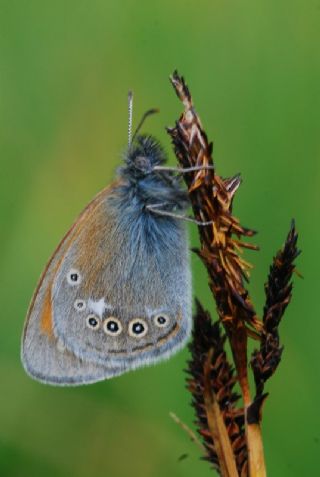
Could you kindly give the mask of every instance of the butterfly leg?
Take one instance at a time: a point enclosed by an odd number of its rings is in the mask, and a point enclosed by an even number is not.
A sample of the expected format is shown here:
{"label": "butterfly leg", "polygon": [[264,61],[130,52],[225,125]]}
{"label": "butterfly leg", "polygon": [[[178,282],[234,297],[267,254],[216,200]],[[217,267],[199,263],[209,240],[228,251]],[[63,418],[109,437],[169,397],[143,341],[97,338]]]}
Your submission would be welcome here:
{"label": "butterfly leg", "polygon": [[214,166],[213,165],[203,166],[196,166],[185,168],[174,167],[160,166],[154,166],[153,171],[177,172],[182,174],[196,171],[205,170],[214,170]]}
{"label": "butterfly leg", "polygon": [[154,204],[148,205],[147,204],[146,209],[153,213],[164,216],[166,216],[190,222],[195,224],[199,226],[205,226],[212,225],[214,221],[209,221],[205,222],[199,221],[191,217],[186,216],[178,214],[168,211],[159,209],[159,208],[164,206],[167,204],[163,203],[159,203],[161,204]]}

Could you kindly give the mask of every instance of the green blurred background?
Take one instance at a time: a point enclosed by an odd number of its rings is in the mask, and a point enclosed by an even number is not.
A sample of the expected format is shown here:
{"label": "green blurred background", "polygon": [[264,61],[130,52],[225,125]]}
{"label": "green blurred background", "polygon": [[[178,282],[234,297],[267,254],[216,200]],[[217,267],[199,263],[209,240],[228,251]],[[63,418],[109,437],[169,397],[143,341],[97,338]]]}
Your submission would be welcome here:
{"label": "green blurred background", "polygon": [[[159,137],[174,160],[164,125],[172,125],[182,109],[168,81],[168,75],[176,68],[186,77],[204,125],[215,144],[215,156],[218,172],[225,176],[241,171],[244,181],[237,198],[236,213],[244,223],[260,231],[255,241],[261,246],[261,253],[248,252],[245,257],[255,263],[250,290],[260,311],[263,304],[263,286],[272,257],[284,240],[292,217],[296,218],[303,253],[297,264],[305,279],[295,278],[294,297],[281,327],[285,350],[280,368],[267,387],[270,395],[264,410],[263,433],[269,475],[275,477],[315,475],[319,472],[320,437],[319,400],[319,279],[317,271],[319,252],[319,209],[320,1],[274,0],[217,0],[142,2],[127,0],[57,0],[53,2],[34,0],[0,0],[0,158],[1,172],[0,281],[2,328],[0,350],[0,475],[15,477],[43,476],[116,477],[208,476],[214,474],[186,435],[167,415],[172,410],[191,427],[194,418],[183,372],[188,355],[186,349],[168,362],[95,385],[70,389],[50,387],[34,382],[25,375],[19,360],[20,338],[25,314],[40,272],[58,241],[87,202],[112,179],[127,139],[127,90],[133,88],[135,95],[134,118],[135,122],[148,107],[160,106],[161,114],[147,121],[146,130]],[[193,256],[194,292],[214,313],[214,307],[206,285],[206,272]],[[191,226],[192,243],[197,244],[196,231]]]}

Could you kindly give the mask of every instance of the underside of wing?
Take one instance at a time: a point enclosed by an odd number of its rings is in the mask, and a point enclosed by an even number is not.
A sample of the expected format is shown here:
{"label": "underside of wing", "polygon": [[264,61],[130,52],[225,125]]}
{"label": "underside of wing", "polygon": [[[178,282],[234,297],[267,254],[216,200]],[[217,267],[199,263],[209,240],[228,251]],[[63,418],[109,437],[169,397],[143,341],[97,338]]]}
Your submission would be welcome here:
{"label": "underside of wing", "polygon": [[82,360],[112,369],[120,367],[124,371],[153,363],[168,357],[182,347],[189,336],[191,327],[191,301],[189,259],[187,239],[184,227],[172,220],[163,220],[130,208],[128,213],[114,209],[107,197],[98,210],[88,218],[85,225],[74,241],[57,272],[52,288],[54,308],[53,315],[54,331],[66,348]]}
{"label": "underside of wing", "polygon": [[109,378],[144,365],[152,364],[171,355],[183,346],[191,332],[191,299],[188,245],[185,228],[172,219],[155,217],[129,205],[121,211],[113,197],[118,187],[114,186],[101,192],[83,212],[58,247],[41,278],[29,310],[23,338],[22,360],[26,370],[32,377],[44,382],[63,385],[89,383]]}

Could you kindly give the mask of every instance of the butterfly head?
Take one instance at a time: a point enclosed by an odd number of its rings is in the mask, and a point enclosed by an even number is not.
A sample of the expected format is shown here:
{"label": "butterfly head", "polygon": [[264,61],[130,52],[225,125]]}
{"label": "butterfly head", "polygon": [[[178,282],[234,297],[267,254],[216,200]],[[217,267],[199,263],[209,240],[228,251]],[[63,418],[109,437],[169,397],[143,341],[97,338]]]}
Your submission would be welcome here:
{"label": "butterfly head", "polygon": [[143,179],[143,178],[152,174],[155,166],[163,164],[166,160],[166,155],[162,147],[154,137],[150,135],[138,135],[130,145],[125,155],[124,159],[125,165],[120,170],[121,175],[135,181]]}

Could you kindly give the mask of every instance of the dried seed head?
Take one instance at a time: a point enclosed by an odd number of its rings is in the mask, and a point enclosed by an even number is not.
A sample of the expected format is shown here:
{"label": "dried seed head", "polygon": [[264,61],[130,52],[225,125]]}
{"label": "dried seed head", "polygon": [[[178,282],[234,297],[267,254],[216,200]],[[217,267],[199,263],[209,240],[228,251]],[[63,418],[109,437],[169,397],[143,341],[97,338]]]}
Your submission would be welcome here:
{"label": "dried seed head", "polygon": [[270,268],[268,279],[265,285],[266,303],[264,307],[263,322],[263,329],[261,335],[260,349],[254,351],[251,360],[251,364],[254,375],[257,395],[263,394],[264,384],[272,375],[275,371],[280,361],[283,349],[280,343],[278,327],[287,306],[291,300],[292,292],[292,275],[295,267],[294,261],[300,252],[297,248],[297,234],[293,220],[283,248],[276,255]]}
{"label": "dried seed head", "polygon": [[188,364],[187,372],[190,376],[187,381],[188,388],[192,395],[192,404],[195,409],[197,417],[196,425],[204,443],[207,453],[206,458],[218,469],[219,462],[213,438],[209,428],[207,411],[205,401],[205,365],[210,352],[212,353],[210,359],[210,386],[219,406],[227,431],[235,458],[239,474],[247,464],[247,450],[245,441],[244,422],[244,415],[243,410],[236,407],[239,397],[234,388],[237,379],[233,368],[228,361],[224,347],[226,336],[221,334],[219,322],[213,323],[208,312],[203,309],[199,302],[197,302],[197,311],[194,317],[194,326],[192,340],[190,345],[191,359]]}

